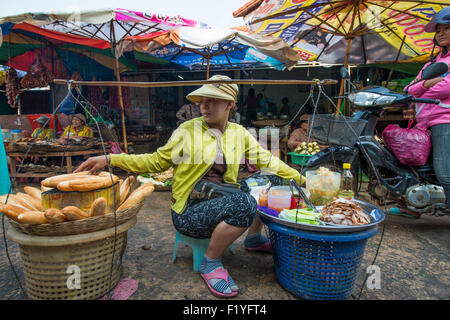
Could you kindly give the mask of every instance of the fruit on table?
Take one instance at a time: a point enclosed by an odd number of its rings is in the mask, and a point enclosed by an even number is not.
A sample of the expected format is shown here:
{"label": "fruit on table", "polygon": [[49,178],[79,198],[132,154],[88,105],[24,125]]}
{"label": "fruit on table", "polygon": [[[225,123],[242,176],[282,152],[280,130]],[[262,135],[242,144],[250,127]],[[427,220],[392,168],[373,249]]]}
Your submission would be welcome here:
{"label": "fruit on table", "polygon": [[302,154],[307,155],[313,155],[320,151],[320,149],[317,143],[318,142],[309,142],[311,143],[302,142],[295,148],[294,153]]}

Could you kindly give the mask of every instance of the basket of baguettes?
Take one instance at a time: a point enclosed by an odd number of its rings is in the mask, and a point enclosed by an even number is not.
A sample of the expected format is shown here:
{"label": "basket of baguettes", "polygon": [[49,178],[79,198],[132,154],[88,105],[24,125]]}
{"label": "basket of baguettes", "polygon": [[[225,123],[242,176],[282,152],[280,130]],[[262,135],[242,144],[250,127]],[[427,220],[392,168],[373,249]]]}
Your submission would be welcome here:
{"label": "basket of baguettes", "polygon": [[146,197],[154,191],[153,183],[145,183],[132,191],[135,178],[130,176],[123,180],[108,172],[101,172],[92,176],[86,171],[84,172],[54,176],[41,181],[41,191],[37,188],[28,186],[24,188],[25,193],[10,194],[9,196],[0,196],[0,212],[10,218],[10,223],[17,229],[24,233],[31,235],[52,236],[73,235],[92,232],[113,227],[121,224],[137,215],[143,204]]}

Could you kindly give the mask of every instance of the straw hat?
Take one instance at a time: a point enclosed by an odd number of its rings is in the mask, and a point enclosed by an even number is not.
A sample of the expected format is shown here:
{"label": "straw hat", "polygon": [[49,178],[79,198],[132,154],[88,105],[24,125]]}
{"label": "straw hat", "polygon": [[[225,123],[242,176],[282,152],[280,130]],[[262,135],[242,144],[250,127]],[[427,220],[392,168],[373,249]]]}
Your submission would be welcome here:
{"label": "straw hat", "polygon": [[[204,84],[203,86],[187,95],[187,99],[192,102],[200,103],[202,97],[221,99],[236,102],[239,91],[237,84],[219,83],[214,84]],[[207,80],[231,80],[229,77],[222,75],[214,75]]]}
{"label": "straw hat", "polygon": [[70,120],[71,122],[74,117],[79,119],[80,120],[85,124],[86,124],[86,119],[84,115],[80,113],[76,114],[70,116]]}
{"label": "straw hat", "polygon": [[48,121],[50,118],[44,115],[43,115],[38,118],[33,121],[40,123],[38,124],[43,124],[48,123]]}
{"label": "straw hat", "polygon": [[299,122],[306,121],[310,120],[309,119],[309,115],[308,114],[304,114],[299,118]]}

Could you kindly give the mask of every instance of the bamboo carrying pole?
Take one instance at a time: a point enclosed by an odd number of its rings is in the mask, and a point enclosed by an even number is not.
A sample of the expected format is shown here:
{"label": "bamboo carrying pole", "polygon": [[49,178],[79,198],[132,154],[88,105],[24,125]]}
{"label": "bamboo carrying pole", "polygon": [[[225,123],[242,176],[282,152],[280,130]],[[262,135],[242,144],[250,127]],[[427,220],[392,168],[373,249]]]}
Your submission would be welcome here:
{"label": "bamboo carrying pole", "polygon": [[[163,87],[191,86],[209,84],[226,83],[248,85],[252,84],[257,85],[313,85],[317,82],[309,80],[269,80],[247,79],[233,79],[229,80],[204,80],[182,81],[149,82],[132,82],[102,81],[70,81],[74,85],[78,85],[112,87],[135,87],[140,88]],[[327,79],[322,81],[323,86],[324,85],[338,84],[337,80]],[[52,81],[59,85],[66,85],[70,80],[56,79]]]}
{"label": "bamboo carrying pole", "polygon": [[396,58],[393,64],[387,79],[387,84],[391,79],[392,75],[396,65],[398,62],[400,54],[406,38],[406,35],[405,35],[402,40],[399,50],[398,50]]}
{"label": "bamboo carrying pole", "polygon": [[111,20],[111,24],[112,42],[112,46],[113,54],[115,58],[115,70],[116,78],[119,83],[118,88],[119,101],[121,109],[122,128],[125,153],[128,153],[128,148],[126,130],[125,122],[124,107],[122,91],[122,87],[120,85],[121,80],[120,78],[120,74],[119,63],[118,58],[116,54],[116,38],[115,33],[114,24],[113,20]]}

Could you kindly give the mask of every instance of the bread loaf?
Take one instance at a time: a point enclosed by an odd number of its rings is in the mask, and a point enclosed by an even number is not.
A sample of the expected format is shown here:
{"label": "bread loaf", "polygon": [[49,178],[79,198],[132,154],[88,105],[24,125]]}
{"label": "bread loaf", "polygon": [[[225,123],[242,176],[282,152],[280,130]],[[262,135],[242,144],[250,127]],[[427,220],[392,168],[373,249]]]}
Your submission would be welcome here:
{"label": "bread loaf", "polygon": [[126,178],[120,187],[120,202],[118,203],[122,204],[125,200],[129,193],[130,189],[130,177]]}
{"label": "bread loaf", "polygon": [[[38,211],[37,208],[35,208],[33,204],[31,204],[28,200],[23,198],[19,196],[14,194],[10,194],[8,200],[8,204],[13,204],[11,205],[23,207],[27,209],[26,211]],[[4,200],[3,203],[5,202]]]}
{"label": "bread loaf", "polygon": [[88,175],[89,171],[84,171],[77,173],[67,174],[50,177],[46,179],[41,182],[41,185],[50,188],[56,188],[59,183],[64,181],[68,181],[85,176],[86,177],[90,177],[90,175]]}
{"label": "bread loaf", "polygon": [[149,195],[153,192],[154,188],[154,186],[151,182],[147,182],[132,192],[129,196],[124,202],[124,203],[120,205],[117,211],[119,211],[127,209],[132,207],[135,206],[142,201]]}
{"label": "bread loaf", "polygon": [[66,216],[67,219],[71,221],[84,219],[89,217],[89,215],[85,212],[78,208],[74,206],[67,206],[62,209],[62,213]]}
{"label": "bread loaf", "polygon": [[25,192],[30,196],[34,198],[40,202],[41,202],[42,199],[41,194],[41,190],[40,190],[37,188],[29,186],[25,186],[24,189]]}
{"label": "bread loaf", "polygon": [[110,187],[118,181],[118,177],[113,175],[113,180],[109,177],[90,176],[87,178],[77,179],[73,179],[69,181],[63,181],[57,185],[57,189],[64,191],[89,191],[106,188]]}
{"label": "bread loaf", "polygon": [[7,205],[0,203],[0,212],[10,218],[17,221],[17,218],[19,214],[17,211],[12,210],[8,209]]}
{"label": "bread loaf", "polygon": [[55,208],[48,208],[44,213],[44,215],[49,222],[50,223],[52,224],[64,222],[68,220],[66,216],[64,215],[62,211]]}
{"label": "bread loaf", "polygon": [[22,213],[19,215],[17,220],[21,223],[28,224],[34,224],[32,225],[41,224],[48,224],[49,222],[45,216],[43,212],[37,211],[29,211]]}
{"label": "bread loaf", "polygon": [[18,194],[17,192],[17,197],[19,197],[24,201],[26,201],[36,209],[33,210],[40,211],[44,211],[41,201],[36,199],[29,195],[28,194],[19,192]]}
{"label": "bread loaf", "polygon": [[88,213],[89,217],[100,216],[105,215],[106,211],[107,203],[106,199],[102,197],[98,198],[92,203],[92,204],[91,208],[90,208]]}
{"label": "bread loaf", "polygon": [[41,185],[41,191],[44,192],[49,191],[47,190],[51,190],[54,188],[48,187],[46,187]]}

